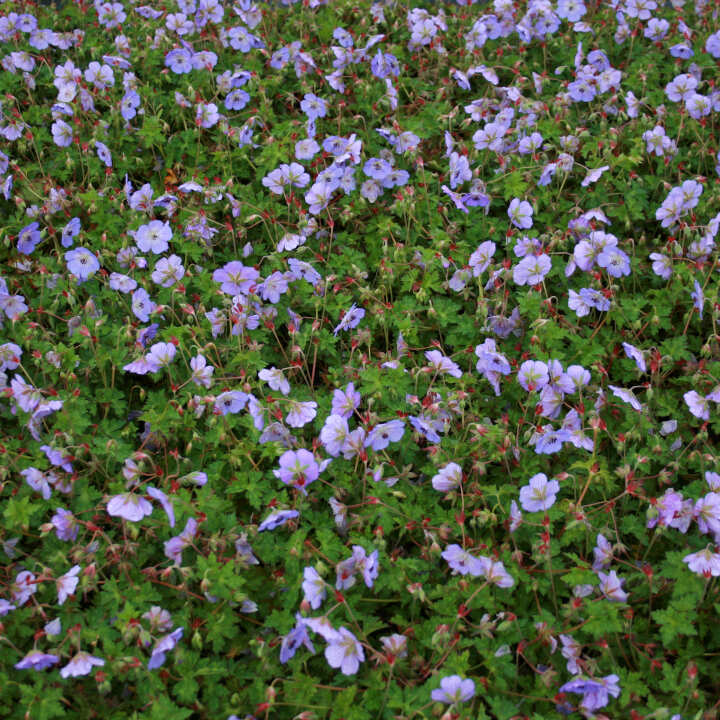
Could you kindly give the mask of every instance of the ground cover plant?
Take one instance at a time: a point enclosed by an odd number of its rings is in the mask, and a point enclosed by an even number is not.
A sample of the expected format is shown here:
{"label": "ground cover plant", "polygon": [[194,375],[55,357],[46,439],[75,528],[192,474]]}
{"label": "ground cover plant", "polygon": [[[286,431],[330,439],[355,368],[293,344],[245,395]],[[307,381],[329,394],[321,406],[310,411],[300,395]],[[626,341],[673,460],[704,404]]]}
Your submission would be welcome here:
{"label": "ground cover plant", "polygon": [[443,4],[415,1],[271,3],[178,0],[166,3],[0,4],[0,541],[0,714],[4,718],[305,718],[715,718],[719,715],[720,543],[718,256],[720,150],[715,125],[720,32],[717,4],[709,0],[573,0]]}

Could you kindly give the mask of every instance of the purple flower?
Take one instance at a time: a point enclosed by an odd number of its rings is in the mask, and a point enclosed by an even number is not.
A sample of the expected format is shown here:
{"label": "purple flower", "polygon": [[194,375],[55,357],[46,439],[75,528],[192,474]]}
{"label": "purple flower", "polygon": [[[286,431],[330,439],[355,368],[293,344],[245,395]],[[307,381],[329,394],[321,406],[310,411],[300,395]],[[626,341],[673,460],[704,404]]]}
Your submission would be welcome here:
{"label": "purple flower", "polygon": [[441,190],[451,198],[456,208],[468,214],[470,213],[465,204],[464,196],[459,193],[453,191],[445,185],[441,185]]}
{"label": "purple flower", "polygon": [[344,458],[349,460],[356,456],[363,456],[366,439],[366,432],[363,427],[359,427],[349,433],[347,441],[342,450],[343,456]]}
{"label": "purple flower", "polygon": [[159,606],[152,606],[151,609],[143,614],[141,618],[148,620],[152,632],[163,632],[169,630],[172,625],[170,613]]}
{"label": "purple flower", "polygon": [[361,308],[357,308],[355,304],[353,303],[349,310],[344,314],[341,321],[334,329],[334,335],[337,335],[340,330],[346,330],[355,328],[358,325],[365,315],[365,310]]}
{"label": "purple flower", "polygon": [[184,48],[180,48],[170,51],[165,57],[165,67],[168,67],[177,75],[188,73],[193,69],[192,64],[192,54]]}
{"label": "purple flower", "polygon": [[572,290],[569,291],[570,298],[569,305],[570,308],[576,310],[578,317],[588,314],[590,309],[594,308],[600,311],[606,312],[611,308],[611,302],[601,292],[592,288],[581,288],[580,292],[576,293]]}
{"label": "purple flower", "polygon": [[568,92],[573,101],[578,102],[589,102],[593,100],[597,93],[596,89],[586,78],[582,77],[568,84]]}
{"label": "purple flower", "polygon": [[291,271],[297,279],[301,278],[310,284],[314,286],[319,284],[322,277],[310,264],[295,258],[291,258],[287,261]]}
{"label": "purple flower", "polygon": [[314,567],[305,567],[303,575],[304,579],[302,584],[302,588],[304,593],[304,600],[309,603],[312,609],[316,610],[319,608],[326,596],[326,584]]}
{"label": "purple flower", "polygon": [[519,498],[523,510],[530,512],[545,511],[551,508],[555,502],[557,494],[560,488],[559,483],[555,480],[548,481],[545,473],[538,473],[530,479],[528,485],[521,488]]}
{"label": "purple flower", "polygon": [[332,415],[339,415],[344,418],[348,419],[352,417],[354,411],[359,407],[361,400],[361,396],[359,392],[355,391],[354,384],[349,383],[344,390],[336,389],[333,391],[332,404]]}
{"label": "purple flower", "polygon": [[470,700],[475,695],[475,685],[472,679],[463,679],[461,676],[455,675],[442,678],[440,682],[440,687],[432,691],[431,695],[432,701],[453,705]]}
{"label": "purple flower", "polygon": [[339,668],[342,674],[347,675],[354,675],[358,670],[360,662],[364,661],[364,653],[363,648],[354,635],[344,627],[340,627],[335,633],[325,650],[325,656],[330,667],[335,668]]}
{"label": "purple flower", "polygon": [[632,391],[611,385],[608,385],[609,389],[612,391],[613,395],[619,398],[630,405],[637,411],[642,411],[642,405],[637,399]]}
{"label": "purple flower", "polygon": [[682,102],[691,97],[698,85],[698,80],[693,76],[689,74],[679,74],[669,83],[665,87],[665,92],[669,100],[673,102]]}
{"label": "purple flower", "polygon": [[693,301],[693,307],[698,310],[700,320],[702,320],[703,313],[704,299],[704,295],[702,287],[696,279],[694,282],[694,292],[691,293],[691,298]]}
{"label": "purple flower", "polygon": [[74,593],[80,578],[76,577],[82,568],[78,565],[76,565],[63,575],[57,578],[56,582],[58,594],[58,605],[62,605],[68,597]]}
{"label": "purple flower", "polygon": [[44,499],[47,500],[51,497],[52,491],[51,486],[56,480],[55,476],[51,473],[45,473],[33,467],[29,467],[19,472],[25,479],[28,485],[34,490],[41,493]]}
{"label": "purple flower", "polygon": [[433,488],[440,492],[448,492],[456,489],[461,485],[462,479],[462,468],[457,463],[451,462],[434,475],[431,481]]}
{"label": "purple flower", "polygon": [[606,270],[610,276],[617,278],[624,276],[630,275],[631,271],[630,262],[630,258],[623,251],[616,247],[610,246],[603,249],[597,257],[597,264]]}
{"label": "purple flower", "polygon": [[559,688],[559,692],[566,693],[582,694],[583,697],[580,703],[580,709],[585,712],[592,713],[596,710],[600,709],[608,704],[610,695],[615,698],[620,695],[620,689],[618,685],[619,677],[616,675],[610,675],[598,680],[593,680],[580,677],[572,680]]}
{"label": "purple flower", "polygon": [[625,602],[628,596],[626,592],[622,589],[622,585],[625,579],[620,579],[614,570],[609,573],[597,572],[600,583],[600,590],[607,599],[613,602]]}
{"label": "purple flower", "polygon": [[65,253],[65,258],[68,271],[72,274],[77,277],[80,282],[84,282],[100,268],[100,264],[96,256],[90,250],[80,247]]}
{"label": "purple flower", "polygon": [[720,576],[720,554],[714,552],[708,548],[688,555],[683,558],[683,561],[687,563],[690,570],[706,578],[715,577]]}
{"label": "purple flower", "polygon": [[155,363],[148,360],[147,357],[143,356],[130,363],[123,366],[123,370],[140,375],[144,375],[150,372],[156,372],[160,369]]}
{"label": "purple flower", "polygon": [[326,208],[332,196],[333,191],[337,188],[338,184],[325,180],[317,180],[311,187],[305,195],[304,198],[309,207],[309,211],[312,215],[316,215]]}
{"label": "purple flower", "polygon": [[365,175],[382,183],[385,178],[392,170],[392,165],[385,159],[374,157],[366,161],[363,167],[363,171]]}
{"label": "purple flower", "polygon": [[19,366],[22,355],[22,349],[16,343],[8,342],[0,345],[0,372],[3,372],[7,370],[14,370]]}
{"label": "purple flower", "polygon": [[172,502],[164,492],[152,486],[148,486],[147,491],[148,495],[159,502],[166,513],[170,527],[174,529],[175,521],[174,508]]}
{"label": "purple flower", "polygon": [[74,542],[78,536],[79,528],[78,522],[73,513],[62,508],[58,508],[51,519],[51,522],[55,529],[57,537],[61,540]]}
{"label": "purple flower", "polygon": [[24,296],[15,294],[13,295],[2,293],[0,293],[0,307],[5,313],[7,317],[14,321],[19,317],[27,312],[28,308]]}
{"label": "purple flower", "polygon": [[345,590],[351,587],[355,584],[356,561],[354,555],[338,563],[336,567],[336,589],[340,591]]}
{"label": "purple flower", "polygon": [[462,372],[459,366],[454,362],[445,356],[438,350],[425,351],[425,356],[431,368],[438,374],[448,374],[456,378],[462,377]]}
{"label": "purple flower", "polygon": [[540,390],[549,383],[549,374],[547,365],[539,361],[526,360],[519,368],[517,378],[519,383],[523,389],[529,392]]}
{"label": "purple flower", "polygon": [[214,271],[212,277],[215,282],[222,283],[220,288],[222,292],[231,296],[248,294],[252,291],[259,276],[259,272],[253,268],[244,266],[240,261],[231,261],[221,268]]}
{"label": "purple flower", "polygon": [[305,620],[298,614],[296,617],[297,621],[296,626],[283,638],[281,646],[279,659],[281,664],[287,663],[295,654],[301,645],[304,645],[310,652],[315,653],[315,649],[309,637]]}
{"label": "purple flower", "polygon": [[184,277],[185,271],[180,257],[172,253],[168,258],[162,257],[156,264],[151,277],[154,282],[162,287],[169,288]]}
{"label": "purple flower", "polygon": [[120,103],[120,114],[127,122],[137,115],[137,109],[140,104],[140,95],[134,90],[130,90],[125,93]]}
{"label": "purple flower", "polygon": [[572,365],[567,368],[566,374],[570,379],[574,386],[574,391],[579,391],[582,387],[587,386],[591,379],[591,373],[580,365]]}
{"label": "purple flower", "polygon": [[496,250],[496,246],[494,242],[490,241],[485,241],[471,254],[468,263],[473,272],[473,277],[479,277],[488,267]]}
{"label": "purple flower", "polygon": [[555,429],[550,425],[546,425],[533,438],[530,443],[535,446],[535,452],[538,454],[553,454],[560,451],[564,442],[571,442],[571,435],[569,431],[565,429]]}
{"label": "purple flower", "polygon": [[[41,440],[40,432],[42,428],[41,420],[59,410],[63,407],[63,401],[57,400],[56,401],[40,402],[33,412],[27,426],[33,438],[37,441]],[[66,489],[62,492],[68,492]]]}
{"label": "purple flower", "polygon": [[[693,513],[698,525],[699,532],[703,534],[710,532],[717,537],[720,536],[720,494],[713,491],[698,499],[695,504]],[[678,493],[672,493],[671,497],[664,500],[665,508],[661,508],[658,501],[658,508],[660,515],[660,520],[668,524],[682,508],[681,497]],[[672,491],[666,491],[665,496],[669,495]]]}
{"label": "purple flower", "polygon": [[174,649],[183,635],[183,628],[179,627],[171,633],[158,640],[152,652],[151,657],[148,663],[148,669],[153,670],[163,665],[166,659],[166,653]]}
{"label": "purple flower", "polygon": [[213,103],[200,103],[197,105],[196,118],[196,125],[206,129],[210,128],[217,124],[220,116],[219,115],[217,106]]}
{"label": "purple flower", "polygon": [[442,552],[441,556],[445,559],[452,570],[462,575],[470,574],[471,576],[476,577],[483,575],[484,571],[484,567],[482,561],[465,550],[459,545],[455,544],[451,544]]}
{"label": "purple flower", "polygon": [[596,546],[593,550],[594,556],[594,561],[592,567],[595,572],[606,569],[611,562],[613,557],[613,550],[612,545],[602,534],[598,534],[596,541],[597,542]]}
{"label": "purple flower", "polygon": [[304,97],[300,105],[301,109],[310,120],[315,120],[326,116],[327,112],[327,105],[326,101],[310,93],[304,95]]}
{"label": "purple flower", "polygon": [[131,308],[135,316],[142,322],[148,322],[151,314],[157,306],[150,298],[150,296],[144,288],[139,288],[132,293]]}
{"label": "purple flower", "polygon": [[10,612],[15,609],[17,609],[16,606],[8,602],[7,600],[0,598],[0,617],[6,616]]}
{"label": "purple flower", "polygon": [[221,415],[235,414],[243,410],[247,404],[249,397],[246,393],[239,391],[227,391],[222,393],[215,398],[215,408]]}
{"label": "purple flower", "polygon": [[391,442],[398,442],[404,434],[405,426],[403,420],[394,420],[377,425],[368,435],[364,443],[365,447],[371,447],[374,451],[378,452],[388,447]]}
{"label": "purple flower", "polygon": [[147,361],[158,369],[169,366],[176,354],[176,346],[172,343],[159,342],[152,345],[146,356]]}
{"label": "purple flower", "polygon": [[419,416],[408,415],[408,419],[414,430],[430,442],[435,443],[441,442],[441,438],[437,433],[443,431],[443,424],[441,420],[435,420],[429,419],[423,415]]}
{"label": "purple flower", "polygon": [[250,96],[246,91],[239,88],[235,88],[227,95],[224,102],[227,109],[232,110],[242,110],[250,101]]}
{"label": "purple flower", "polygon": [[71,126],[64,121],[59,119],[52,124],[51,129],[54,143],[60,147],[67,147],[73,143],[73,132]]}
{"label": "purple flower", "polygon": [[586,8],[584,2],[581,0],[559,0],[557,6],[557,13],[559,17],[565,19],[571,23],[575,23],[579,21],[586,12]]}
{"label": "purple flower", "polygon": [[190,359],[190,365],[193,372],[191,379],[196,385],[207,388],[210,388],[215,367],[207,364],[206,358],[200,354]]}
{"label": "purple flower", "polygon": [[301,449],[296,451],[288,450],[279,458],[280,470],[274,470],[275,476],[287,485],[294,487],[305,494],[307,486],[316,480],[319,475],[319,468],[312,453],[305,449]]}
{"label": "purple flower", "polygon": [[390,636],[384,636],[380,638],[384,650],[386,654],[401,658],[407,657],[407,637],[404,635],[398,634],[394,634]]}
{"label": "purple flower", "polygon": [[59,671],[62,678],[83,676],[88,675],[91,671],[93,666],[103,666],[106,662],[99,658],[93,656],[86,652],[78,652],[70,661],[70,662]]}
{"label": "purple flower", "polygon": [[586,187],[591,184],[596,182],[599,180],[603,173],[610,169],[608,165],[589,171],[585,178],[581,183],[581,187]]}
{"label": "purple flower", "polygon": [[159,254],[167,250],[172,236],[172,230],[169,223],[158,220],[154,220],[149,223],[140,226],[135,233],[135,243],[142,252],[152,252],[155,254]]}
{"label": "purple flower", "polygon": [[543,253],[539,255],[529,255],[523,258],[513,269],[513,279],[516,284],[521,286],[526,285],[532,286],[541,284],[551,269],[553,263],[547,254]]}
{"label": "purple flower", "polygon": [[379,554],[376,549],[368,556],[362,546],[354,545],[352,549],[353,551],[352,559],[354,564],[354,572],[360,572],[363,576],[363,580],[368,588],[372,587],[379,572],[378,558]]}
{"label": "purple flower", "polygon": [[52,637],[56,636],[60,634],[62,630],[62,626],[61,621],[58,617],[45,625],[43,629],[48,637]]}
{"label": "purple flower", "polygon": [[285,524],[290,520],[299,516],[299,512],[295,510],[280,510],[272,513],[259,525],[258,532],[273,530]]}
{"label": "purple flower", "polygon": [[326,420],[320,435],[320,440],[330,456],[336,457],[341,453],[347,441],[349,430],[347,421],[343,416],[332,414]]}
{"label": "purple flower", "polygon": [[106,64],[101,65],[96,61],[91,61],[84,74],[84,78],[88,83],[92,83],[98,90],[103,90],[110,86],[114,86],[114,78],[112,68]]}
{"label": "purple flower", "polygon": [[36,671],[40,671],[59,663],[59,658],[57,655],[44,653],[40,651],[34,650],[26,655],[22,660],[15,664],[15,669],[22,670],[32,669]]}
{"label": "purple flower", "polygon": [[694,390],[690,390],[683,395],[683,398],[690,411],[696,418],[700,418],[702,420],[710,420],[710,404],[707,398],[702,396]]}
{"label": "purple flower", "polygon": [[288,183],[287,175],[285,171],[286,165],[282,165],[275,169],[262,178],[262,185],[270,190],[274,194],[281,195],[285,192],[285,187]]}
{"label": "purple flower", "polygon": [[17,574],[14,584],[11,584],[11,600],[19,607],[23,606],[37,590],[36,576],[31,571],[22,571]]}
{"label": "purple flower", "polygon": [[685,180],[679,188],[674,188],[671,192],[677,192],[682,204],[682,209],[686,211],[692,209],[697,206],[699,199],[703,192],[703,188],[702,184],[695,180]]}
{"label": "purple flower", "polygon": [[98,157],[108,168],[112,166],[112,157],[111,152],[107,146],[103,142],[96,141],[95,144],[96,150]]}
{"label": "purple flower", "polygon": [[11,381],[12,396],[17,403],[24,412],[32,412],[38,406],[42,399],[42,395],[39,390],[24,380],[21,376],[16,374]]}
{"label": "purple flower", "polygon": [[275,304],[279,302],[281,295],[288,291],[289,283],[295,279],[292,273],[283,273],[275,271],[262,282],[258,285],[257,290],[263,300],[270,302],[271,304]]}
{"label": "purple flower", "polygon": [[180,565],[182,558],[182,552],[186,547],[190,546],[197,531],[198,526],[197,521],[193,518],[189,518],[184,529],[179,535],[172,538],[164,543],[164,550],[166,557],[170,558],[176,565]]}
{"label": "purple flower", "polygon": [[298,141],[295,146],[295,157],[299,160],[310,160],[319,152],[320,147],[314,139],[310,138],[305,138],[305,139]]}
{"label": "purple flower", "polygon": [[111,289],[127,294],[133,291],[137,288],[137,282],[132,278],[126,275],[115,272],[111,272],[108,283]]}
{"label": "purple flower", "polygon": [[641,372],[646,372],[646,365],[644,357],[642,353],[639,349],[628,343],[624,342],[623,341],[622,345],[625,352],[627,356],[631,359],[635,361],[636,365]]}
{"label": "purple flower", "polygon": [[25,227],[18,233],[17,240],[17,246],[18,252],[27,255],[31,254],[34,250],[37,244],[41,242],[42,238],[38,222],[33,222]]}
{"label": "purple flower", "polygon": [[712,34],[707,37],[705,45],[705,49],[712,57],[716,59],[720,59],[720,31],[719,31]]}
{"label": "purple flower", "polygon": [[302,427],[314,419],[317,412],[317,403],[313,401],[289,401],[290,407],[285,419],[287,424],[291,427]]}
{"label": "purple flower", "polygon": [[521,229],[528,229],[532,227],[533,223],[532,217],[533,213],[533,209],[529,202],[520,200],[519,198],[514,198],[509,205],[507,213],[513,225]]}
{"label": "purple flower", "polygon": [[140,521],[146,516],[151,515],[153,508],[151,503],[139,495],[132,493],[126,493],[112,497],[107,506],[107,512],[112,516],[117,516],[129,521],[134,522]]}
{"label": "purple flower", "polygon": [[379,48],[376,54],[371,61],[371,70],[374,76],[380,79],[385,79],[390,75],[397,77],[400,72],[400,67],[397,58],[393,55],[388,53],[384,53]]}

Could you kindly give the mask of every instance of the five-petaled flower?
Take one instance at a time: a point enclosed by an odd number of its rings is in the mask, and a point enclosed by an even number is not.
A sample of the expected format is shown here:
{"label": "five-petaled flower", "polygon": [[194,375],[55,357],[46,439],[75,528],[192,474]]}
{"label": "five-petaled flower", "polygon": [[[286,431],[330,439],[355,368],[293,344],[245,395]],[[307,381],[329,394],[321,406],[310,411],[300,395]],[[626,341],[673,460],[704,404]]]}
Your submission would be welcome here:
{"label": "five-petaled flower", "polygon": [[280,468],[274,471],[275,476],[284,483],[293,487],[307,495],[307,486],[316,480],[319,475],[319,467],[314,458],[313,454],[303,448],[296,451],[288,450],[282,455],[279,462]]}
{"label": "five-petaled flower", "polygon": [[439,688],[435,689],[431,692],[431,697],[433,701],[453,705],[470,700],[475,695],[475,683],[470,679],[465,679],[457,675],[451,675],[441,679]]}

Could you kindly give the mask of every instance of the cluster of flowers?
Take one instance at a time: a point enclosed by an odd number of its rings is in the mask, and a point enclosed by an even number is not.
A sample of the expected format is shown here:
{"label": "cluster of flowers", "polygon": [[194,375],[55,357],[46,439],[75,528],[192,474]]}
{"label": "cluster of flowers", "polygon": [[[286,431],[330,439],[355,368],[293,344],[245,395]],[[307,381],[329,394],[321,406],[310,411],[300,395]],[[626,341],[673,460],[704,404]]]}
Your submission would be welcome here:
{"label": "cluster of flowers", "polygon": [[[203,46],[216,36],[220,48],[264,60],[278,74],[291,64],[304,83],[319,75],[326,83],[292,98],[305,134],[258,182],[266,191],[266,206],[285,201],[290,219],[273,241],[276,257],[250,243],[230,251],[207,216],[227,203],[233,220],[244,214],[243,204],[220,182],[187,181],[157,198],[150,182],[135,189],[127,174],[117,196],[128,208],[121,248],[107,249],[71,210],[73,199],[61,188],[49,188],[43,206],[27,205],[14,160],[0,152],[0,194],[28,216],[13,229],[18,273],[40,269],[49,256],[59,269],[44,285],[52,291],[64,276],[73,292],[101,285],[114,293],[134,337],[133,359],[121,366],[124,373],[199,391],[183,401],[198,421],[206,412],[229,425],[246,410],[262,445],[279,445],[273,474],[284,499],[257,526],[258,534],[301,522],[301,502],[314,502],[324,479],[342,462],[352,460],[364,478],[394,486],[400,475],[384,476],[384,466],[412,443],[436,456],[463,415],[462,394],[436,388],[476,381],[447,351],[423,349],[424,363],[412,367],[412,353],[399,333],[396,357],[386,356],[377,369],[431,379],[424,398],[405,393],[404,402],[418,414],[375,412],[353,382],[327,382],[326,397],[303,398],[298,367],[269,364],[235,386],[220,373],[210,345],[187,352],[185,341],[169,335],[177,300],[198,277],[211,288],[209,306],[188,295],[180,308],[214,339],[239,338],[241,348],[284,319],[290,338],[309,326],[303,294],[326,300],[332,280],[299,256],[329,236],[335,206],[345,202],[372,205],[410,196],[426,162],[418,153],[432,144],[393,118],[392,126],[334,135],[333,93],[344,94],[346,79],[365,66],[383,88],[383,102],[395,114],[405,67],[387,48],[387,33],[372,35],[361,48],[354,33],[337,26],[328,54],[310,52],[298,40],[273,50],[258,32],[263,11],[250,0],[232,6],[238,24],[224,25],[229,8],[217,0],[178,0],[173,12],[147,7],[98,2],[93,6],[100,26],[115,31],[113,54],[101,54],[78,67],[69,56],[52,66],[51,134],[54,145],[68,153],[92,147],[102,167],[102,181],[113,178],[121,153],[111,147],[111,124],[103,120],[104,103],[116,107],[130,135],[150,110],[130,39],[121,32],[126,20],[160,21],[148,46],[161,51],[167,79],[188,75],[201,87],[214,87],[213,97],[173,95],[178,114],[187,109],[201,138],[218,133],[252,156],[254,132],[263,122],[254,114],[239,128],[231,125],[264,88],[256,72],[222,65],[221,55]],[[617,308],[616,296],[643,262],[602,209],[576,207],[560,226],[570,244],[564,269],[556,237],[542,233],[542,208],[530,190],[511,189],[492,218],[502,223],[513,258],[497,238],[482,241],[463,264],[436,253],[450,291],[469,299],[480,287],[499,308],[487,316],[484,341],[474,345],[475,369],[500,398],[515,380],[536,420],[524,441],[540,457],[575,448],[596,454],[600,412],[610,404],[608,393],[642,415],[648,411],[632,389],[606,383],[590,367],[547,354],[512,356],[507,338],[524,334],[519,306],[507,309],[507,297],[564,296],[580,330]],[[607,52],[578,45],[573,64],[505,87],[496,69],[479,63],[474,54],[496,39],[545,42],[562,30],[591,34],[583,0],[531,0],[520,8],[508,0],[495,0],[491,13],[474,13],[461,34],[473,64],[451,70],[447,88],[472,94],[483,80],[484,96],[461,104],[472,141],[448,130],[437,167],[448,168],[438,190],[464,215],[481,206],[488,217],[502,198],[481,175],[508,170],[518,157],[532,164],[537,189],[569,181],[573,173],[584,190],[617,172],[600,160],[584,167],[581,134],[561,136],[558,147],[542,127],[544,89],[557,82],[556,110],[592,106],[608,117],[641,118],[647,159],[667,166],[681,150],[681,130],[669,137],[668,108],[653,108],[627,88],[626,72],[612,66]],[[39,459],[23,462],[18,474],[44,502],[65,496],[46,527],[61,541],[74,544],[86,526],[73,504],[77,462],[69,450],[48,440],[51,418],[68,403],[51,387],[36,386],[22,360],[29,349],[8,341],[0,346],[0,388],[10,400],[7,413],[25,422]],[[667,51],[682,70],[664,88],[665,97],[699,126],[720,109],[720,92],[693,59],[691,27],[655,16],[655,0],[613,0],[618,45],[639,34],[654,44],[682,35]],[[705,224],[696,223],[707,177],[677,178],[653,217],[667,231],[701,229],[686,247],[676,240],[648,256],[654,275],[668,282],[682,260],[694,283],[687,309],[702,321],[708,278],[697,279],[715,249],[720,213]],[[366,651],[360,628],[334,627],[327,616],[309,617],[302,613],[322,608],[330,586],[319,567],[304,566],[302,586],[304,597],[294,628],[281,639],[280,663],[288,663],[301,646],[315,653],[310,631],[324,639],[327,664],[347,676],[358,672]],[[720,574],[720,475],[705,472],[710,491],[695,499],[669,487],[650,507],[646,528],[667,527],[711,536],[715,545],[683,556],[690,570],[706,578]],[[13,46],[1,61],[7,74],[20,74],[30,92],[40,74],[37,52],[79,49],[85,33],[44,30],[32,14],[10,13],[0,19],[0,42]],[[160,505],[170,530],[176,526],[174,490],[145,483],[142,451],[123,461],[124,490],[103,497],[107,517],[140,524]],[[559,634],[571,679],[558,692],[582,695],[579,710],[590,715],[620,695],[619,676],[588,676],[591,664],[570,634]],[[3,617],[27,605],[43,585],[54,583],[62,607],[94,572],[93,566],[73,563],[61,573],[17,571],[0,606]],[[472,554],[473,543],[463,536],[463,545],[447,541],[441,555],[452,573],[508,590],[516,584],[494,547],[487,556]],[[411,7],[405,17],[409,52],[446,56],[447,15]],[[133,629],[142,647],[151,649],[147,669],[159,668],[185,635],[183,626],[173,629],[170,613],[156,606],[143,616],[151,630]],[[522,513],[549,512],[556,504],[561,480],[537,472],[506,510],[511,534],[525,522]],[[381,565],[380,551],[353,544],[350,555],[336,564],[335,598],[360,583],[373,589]],[[632,596],[612,565],[618,548],[598,532],[592,567],[602,599],[623,604]],[[0,278],[0,309],[13,332],[39,307],[9,279]],[[183,553],[202,539],[202,517],[194,508],[181,533],[162,539],[171,570],[183,567]],[[454,675],[442,678],[431,699],[453,706],[474,698],[474,681]],[[34,129],[16,112],[0,114],[0,132],[19,158]],[[430,483],[440,493],[463,490],[463,463],[442,461]],[[357,330],[368,338],[366,310],[353,302],[337,318],[332,335]],[[690,416],[707,423],[720,389],[703,394],[691,389],[683,395]],[[59,674],[64,678],[85,675],[106,662],[78,648]],[[649,373],[646,359],[658,350],[635,339],[620,345],[640,377]],[[33,649],[14,667],[40,671],[61,663],[61,655]],[[380,637],[385,654],[394,659],[406,655],[406,635]],[[334,496],[327,500],[340,533],[347,531],[347,507]],[[260,564],[245,534],[235,544],[237,558],[247,565]],[[201,489],[209,480],[199,469],[174,481]],[[720,59],[720,31],[707,36],[703,51]],[[371,7],[373,23],[383,23],[385,2]],[[187,242],[213,267],[195,264]],[[61,633],[58,620],[43,630],[50,639]],[[44,356],[54,368],[63,367],[57,351]],[[589,597],[595,587],[579,585],[574,597]],[[239,611],[256,612],[257,604],[246,599]],[[676,431],[665,422],[659,427],[662,438]],[[428,270],[418,251],[411,266]],[[368,151],[378,136],[387,147]],[[63,212],[63,228],[48,219]],[[322,62],[328,58],[333,70],[323,75]],[[282,397],[264,397],[265,386]],[[584,403],[594,399],[589,418]]]}

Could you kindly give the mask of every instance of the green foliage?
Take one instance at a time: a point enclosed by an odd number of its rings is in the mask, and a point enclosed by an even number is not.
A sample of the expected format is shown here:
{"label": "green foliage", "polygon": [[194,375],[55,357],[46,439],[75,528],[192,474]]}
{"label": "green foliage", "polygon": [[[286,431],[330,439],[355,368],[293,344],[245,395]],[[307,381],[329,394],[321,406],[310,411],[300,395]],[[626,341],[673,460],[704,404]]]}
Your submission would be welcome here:
{"label": "green foliage", "polygon": [[[167,15],[181,7],[123,5],[123,22],[96,22],[102,4],[33,5],[10,0],[1,6],[0,161],[1,272],[0,407],[0,688],[2,720],[72,718],[225,720],[229,718],[540,719],[557,715],[709,719],[717,716],[720,614],[717,497],[720,365],[718,326],[715,55],[704,44],[719,29],[713,2],[652,8],[670,24],[663,40],[648,39],[649,19],[620,15],[608,4],[587,3],[588,33],[562,16],[544,38],[526,2],[514,3],[508,29],[473,45],[469,35],[478,19],[505,6],[396,2],[262,3],[258,13],[237,2],[182,37],[166,26]],[[578,247],[602,230],[628,258],[628,272],[615,273],[598,256],[584,269]],[[338,667],[334,636],[307,629],[304,619],[323,617],[356,639],[363,661]],[[679,73],[691,73],[713,110],[699,119],[664,88]],[[577,675],[598,683],[615,674],[619,688],[594,715],[578,693],[560,689]],[[316,480],[300,485],[282,479],[280,459],[300,449],[324,464]],[[656,214],[673,188],[698,180],[704,192],[667,227]],[[327,421],[350,382],[361,399],[346,411],[350,440],[332,451]],[[306,197],[319,174],[341,166],[354,172],[317,212]],[[557,396],[519,381],[527,361],[561,365]],[[308,158],[295,148],[310,132],[319,144],[333,137],[358,141],[337,164],[327,147]],[[594,72],[595,99],[573,101],[571,88],[591,62],[619,70],[620,80]],[[233,261],[259,274],[242,293],[226,291],[215,273]],[[136,232],[155,219],[172,230],[167,251],[142,250]],[[40,27],[76,35],[42,49],[16,14],[32,11]],[[451,704],[431,696],[452,675],[474,681],[473,696]],[[409,180],[374,189],[365,162],[384,158]],[[82,73],[72,100],[59,105],[56,68],[69,61]],[[512,119],[497,149],[482,146],[478,133],[501,112]],[[436,41],[413,45],[411,27],[421,5],[435,21]],[[80,282],[67,257],[78,246],[91,252],[100,267]],[[171,362],[143,372],[132,365],[162,342],[175,351]],[[539,510],[524,493],[540,474],[559,487]],[[168,67],[167,55],[188,42],[199,56],[186,74]],[[267,178],[295,161],[309,175],[272,192]],[[328,102],[312,133],[301,103],[310,92]],[[645,135],[660,125],[674,146],[661,157],[651,154]],[[593,290],[609,302],[608,310],[574,308],[573,294]],[[507,206],[517,198],[533,208],[530,228],[511,222]],[[519,268],[546,256],[551,266],[537,282],[523,282]],[[90,62],[108,63],[114,84],[99,88],[90,78]],[[44,670],[17,667],[34,650],[58,657]],[[377,77],[378,52],[395,56],[400,74]],[[174,255],[182,276],[160,282],[154,272]],[[402,435],[378,446],[378,427],[400,422]],[[18,235],[37,221],[37,246],[24,253]],[[134,304],[136,286],[156,304],[144,320]],[[243,108],[228,106],[228,82],[249,93]],[[123,98],[134,88],[140,99],[136,115],[123,118]],[[289,509],[299,515],[265,532],[268,516]],[[562,386],[572,364],[586,370],[590,380]],[[220,117],[203,127],[198,104],[214,104]],[[80,652],[99,661],[63,678]],[[309,263],[320,279],[298,276],[293,260]],[[228,31],[242,27],[256,38],[247,48]],[[225,411],[220,394],[237,393],[240,410]],[[680,41],[692,46],[693,60],[669,54]],[[537,130],[543,142],[526,153],[519,143]],[[62,233],[71,217],[83,228],[70,242]],[[469,176],[457,177],[449,166],[467,157]],[[65,146],[55,138],[62,120],[74,139]],[[339,27],[352,33],[353,50],[340,48]],[[495,247],[482,265],[473,256],[488,241]],[[145,208],[133,194],[145,186],[154,194]],[[653,254],[667,257],[670,275],[654,267]],[[96,151],[98,141],[113,153],[109,168]],[[300,402],[312,408],[309,418],[291,419]],[[419,137],[418,147],[397,148],[409,132]],[[196,364],[201,356],[214,372],[203,380]],[[459,566],[452,549],[469,554]],[[122,512],[109,509],[127,494]],[[544,444],[557,431],[558,448]]]}

